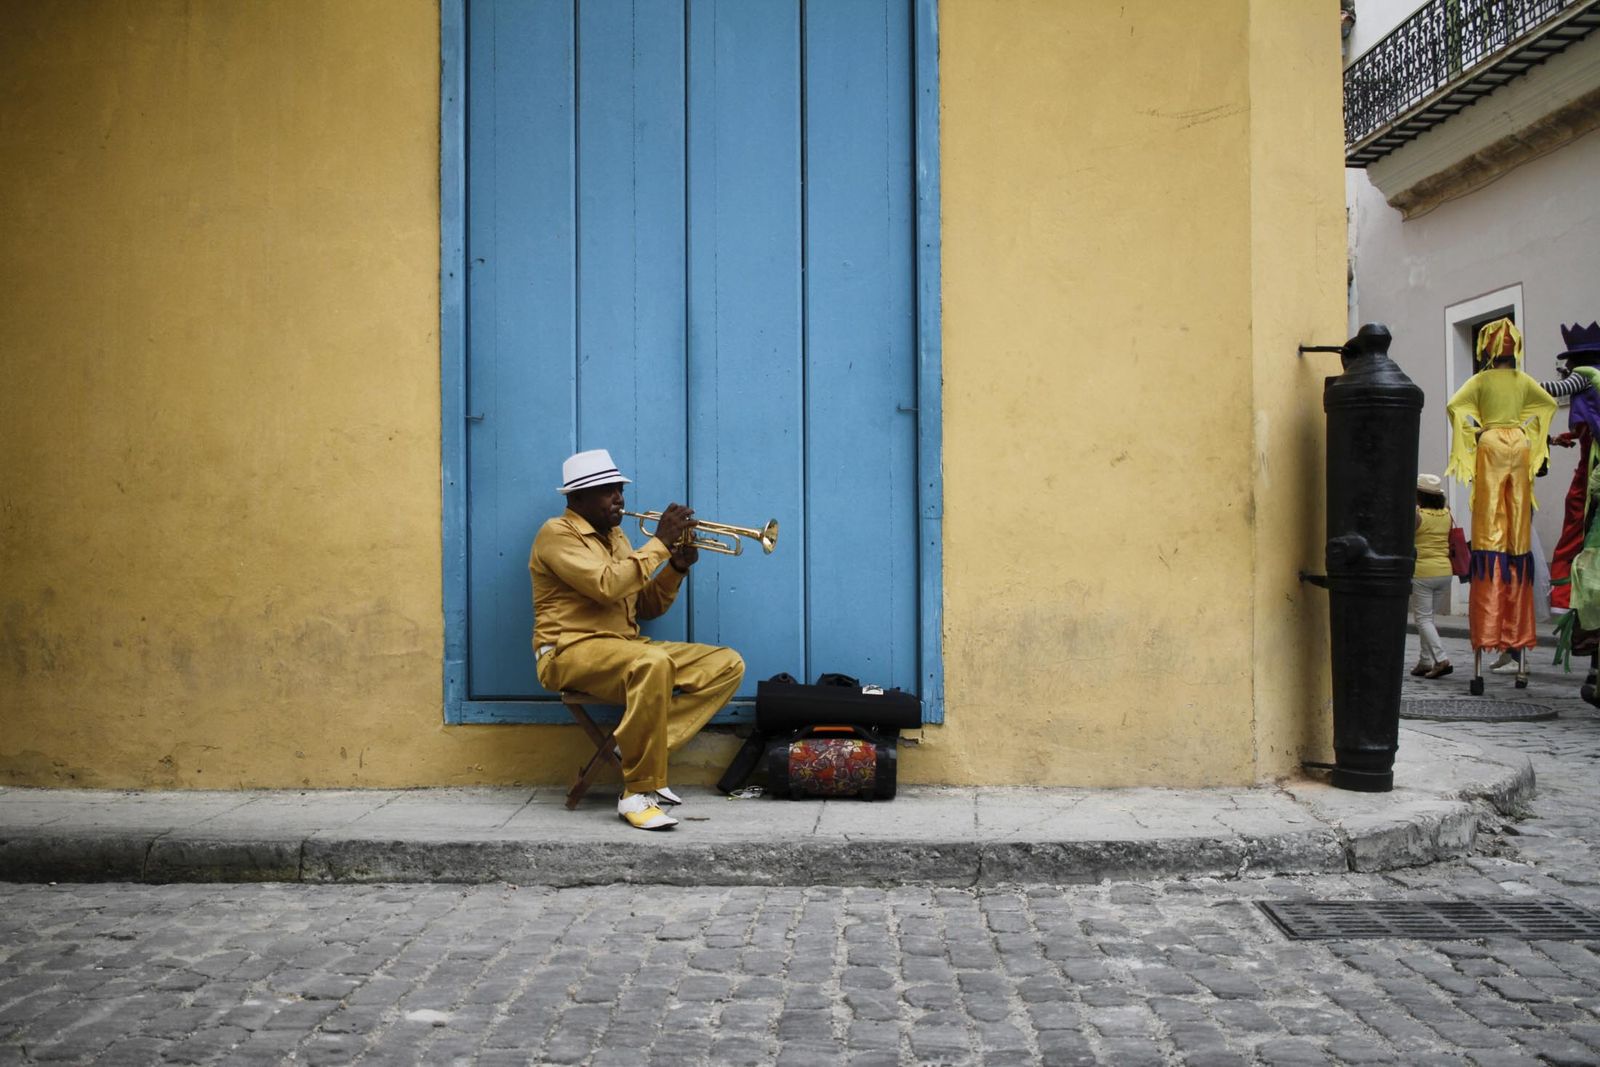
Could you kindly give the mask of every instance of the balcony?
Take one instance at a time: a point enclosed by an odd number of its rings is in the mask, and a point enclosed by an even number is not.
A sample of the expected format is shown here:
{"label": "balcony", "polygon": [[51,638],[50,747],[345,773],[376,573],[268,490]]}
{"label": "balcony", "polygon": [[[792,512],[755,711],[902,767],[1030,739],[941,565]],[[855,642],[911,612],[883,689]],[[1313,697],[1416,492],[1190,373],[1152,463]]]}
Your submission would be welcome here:
{"label": "balcony", "polygon": [[1347,167],[1365,168],[1579,41],[1600,25],[1600,0],[1429,0],[1345,70],[1344,85]]}

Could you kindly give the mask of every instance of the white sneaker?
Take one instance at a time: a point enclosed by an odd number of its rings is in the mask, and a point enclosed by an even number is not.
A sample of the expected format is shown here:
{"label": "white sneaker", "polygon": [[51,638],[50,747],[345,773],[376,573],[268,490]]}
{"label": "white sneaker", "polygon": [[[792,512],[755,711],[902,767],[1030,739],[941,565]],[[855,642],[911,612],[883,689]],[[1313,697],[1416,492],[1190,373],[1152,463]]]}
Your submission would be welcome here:
{"label": "white sneaker", "polygon": [[1499,674],[1505,674],[1516,673],[1518,669],[1517,660],[1514,654],[1508,651],[1502,651],[1494,663],[1490,665],[1490,671]]}
{"label": "white sneaker", "polygon": [[648,830],[662,830],[676,826],[679,821],[663,813],[657,803],[654,792],[626,794],[619,799],[617,808],[619,816],[636,828]]}
{"label": "white sneaker", "polygon": [[683,804],[683,801],[676,793],[666,786],[663,786],[655,790],[656,799],[661,803],[670,806],[677,806]]}

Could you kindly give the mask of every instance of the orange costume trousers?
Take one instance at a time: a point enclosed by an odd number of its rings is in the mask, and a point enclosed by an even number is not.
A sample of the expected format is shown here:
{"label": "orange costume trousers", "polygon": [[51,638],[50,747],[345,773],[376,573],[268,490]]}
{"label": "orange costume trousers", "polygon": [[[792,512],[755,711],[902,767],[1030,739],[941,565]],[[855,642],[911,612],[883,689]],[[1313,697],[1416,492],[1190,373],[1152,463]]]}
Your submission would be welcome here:
{"label": "orange costume trousers", "polygon": [[1470,641],[1475,649],[1518,649],[1535,647],[1537,641],[1534,605],[1534,573],[1531,545],[1532,498],[1529,442],[1521,427],[1496,427],[1485,430],[1478,440],[1472,496],[1471,558],[1472,562],[1469,616]]}
{"label": "orange costume trousers", "polygon": [[596,637],[580,641],[540,657],[537,668],[540,683],[551,690],[580,690],[626,708],[615,735],[622,757],[625,791],[629,793],[652,791],[668,785],[668,756],[696,735],[736,692],[746,669],[740,655],[729,648],[701,644],[652,640],[647,638]]}

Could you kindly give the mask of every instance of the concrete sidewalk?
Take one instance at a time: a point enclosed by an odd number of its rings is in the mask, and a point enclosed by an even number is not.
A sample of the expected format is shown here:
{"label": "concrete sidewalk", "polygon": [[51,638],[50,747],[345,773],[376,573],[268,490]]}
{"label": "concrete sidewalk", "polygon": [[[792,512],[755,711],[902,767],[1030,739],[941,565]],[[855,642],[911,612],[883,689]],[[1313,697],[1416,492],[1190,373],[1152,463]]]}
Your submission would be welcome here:
{"label": "concrete sidewalk", "polygon": [[567,886],[620,882],[686,885],[972,885],[1256,873],[1372,871],[1429,862],[1469,852],[1480,824],[1511,812],[1533,794],[1533,769],[1524,757],[1492,753],[1466,742],[1403,728],[1393,793],[1360,795],[1308,780],[1255,788],[1204,790],[1141,789],[906,788],[890,802],[727,799],[711,790],[686,790],[678,828],[657,834],[633,830],[620,821],[604,786],[571,813],[563,808],[564,790],[557,787],[366,791],[139,792],[0,788],[0,881],[448,882]]}

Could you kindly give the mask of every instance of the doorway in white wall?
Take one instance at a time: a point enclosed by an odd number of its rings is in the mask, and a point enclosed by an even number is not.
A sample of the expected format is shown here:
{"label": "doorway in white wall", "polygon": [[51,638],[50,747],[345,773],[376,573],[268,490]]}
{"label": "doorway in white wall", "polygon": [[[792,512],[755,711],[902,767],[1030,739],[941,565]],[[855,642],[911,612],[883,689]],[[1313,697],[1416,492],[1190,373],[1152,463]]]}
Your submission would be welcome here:
{"label": "doorway in white wall", "polygon": [[[1447,397],[1452,395],[1475,372],[1474,357],[1477,335],[1483,325],[1505,316],[1520,324],[1523,320],[1523,286],[1518,283],[1445,307],[1444,312],[1444,335]],[[1467,485],[1450,478],[1447,482],[1448,501],[1453,517],[1470,535],[1470,499]],[[1452,583],[1448,611],[1452,614],[1465,614],[1467,607],[1468,585]],[[1449,455],[1449,428],[1447,420],[1437,422],[1445,438],[1439,454]]]}

